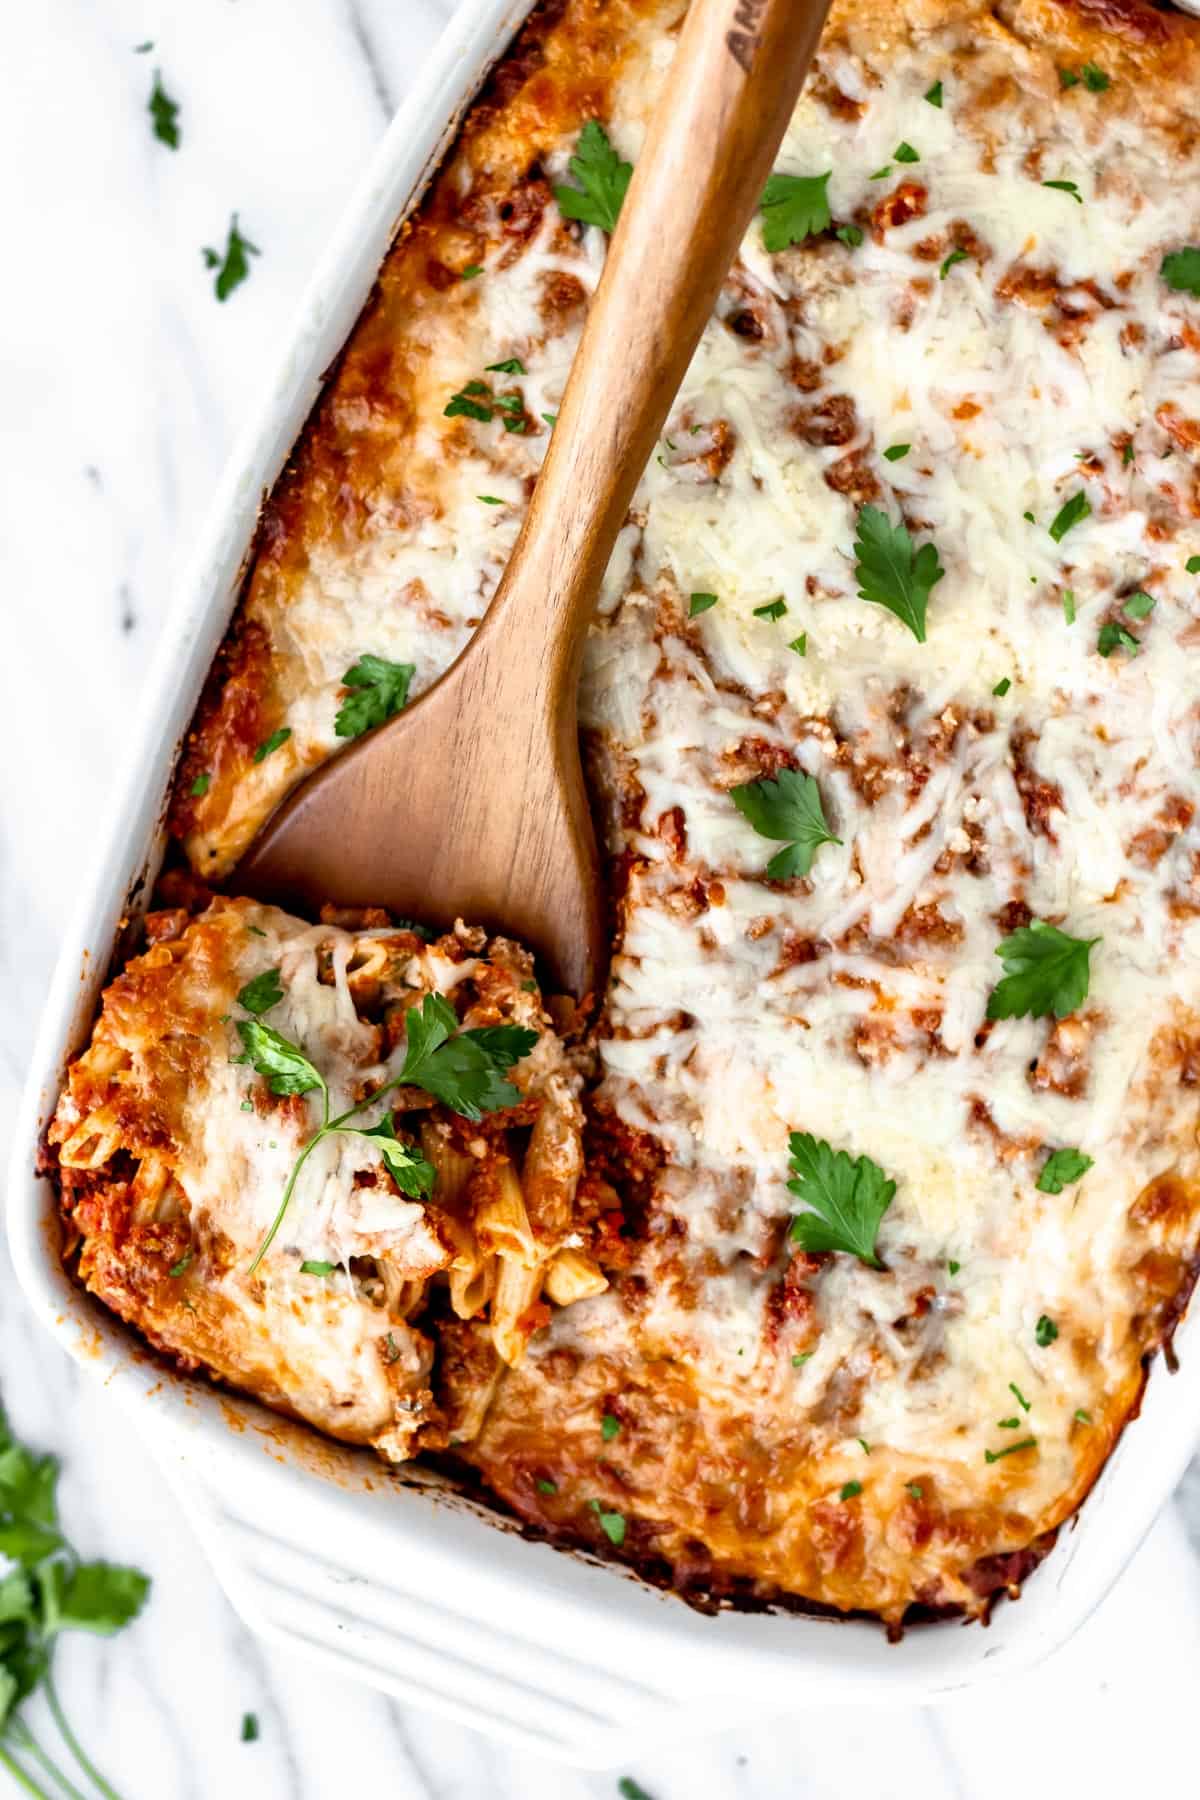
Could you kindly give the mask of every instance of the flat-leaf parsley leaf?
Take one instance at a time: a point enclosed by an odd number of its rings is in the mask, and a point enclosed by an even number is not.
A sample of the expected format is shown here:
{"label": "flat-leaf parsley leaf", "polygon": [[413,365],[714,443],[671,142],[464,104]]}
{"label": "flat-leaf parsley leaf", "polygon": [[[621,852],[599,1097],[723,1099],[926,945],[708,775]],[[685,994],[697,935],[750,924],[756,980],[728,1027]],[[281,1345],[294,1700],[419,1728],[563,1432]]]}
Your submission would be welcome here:
{"label": "flat-leaf parsley leaf", "polygon": [[1160,271],[1168,287],[1175,291],[1187,292],[1200,297],[1200,246],[1188,246],[1164,256]]}
{"label": "flat-leaf parsley leaf", "polygon": [[405,663],[395,663],[371,654],[363,654],[342,676],[343,685],[352,691],[342,703],[335,717],[335,734],[340,738],[354,738],[383,723],[405,707],[416,665]]}
{"label": "flat-leaf parsley leaf", "polygon": [[620,211],[632,174],[632,165],[619,158],[604,129],[596,120],[590,120],[582,128],[575,151],[568,164],[569,171],[580,186],[557,186],[553,192],[562,216],[596,226],[610,233],[615,230]]}
{"label": "flat-leaf parsley leaf", "polygon": [[827,843],[838,844],[842,842],[829,830],[817,781],[810,775],[784,767],[777,776],[739,785],[730,790],[730,798],[757,833],[771,840],[786,842],[788,847],[773,857],[765,870],[769,879],[782,880],[809,875],[817,848]]}
{"label": "flat-leaf parsley leaf", "polygon": [[859,584],[859,598],[884,606],[908,627],[918,642],[926,642],[926,609],[931,590],[944,575],[935,546],[929,542],[917,548],[903,523],[893,524],[886,513],[868,504],[859,511],[857,525],[855,577]]}
{"label": "flat-leaf parsley leaf", "polygon": [[1077,1182],[1093,1165],[1094,1159],[1077,1149],[1068,1147],[1055,1150],[1049,1155],[1040,1172],[1036,1185],[1039,1191],[1052,1194],[1060,1194],[1066,1186]]}
{"label": "flat-leaf parsley leaf", "polygon": [[986,1005],[988,1019],[1052,1015],[1060,1019],[1075,1011],[1089,995],[1089,952],[1101,939],[1084,940],[1074,937],[1037,918],[1002,941],[995,953],[1002,961],[1006,973],[993,990]]}
{"label": "flat-leaf parsley leaf", "polygon": [[819,175],[801,177],[774,172],[767,180],[760,202],[764,247],[771,253],[776,253],[830,228],[831,218],[826,190],[831,171]]}
{"label": "flat-leaf parsley leaf", "polygon": [[786,1184],[811,1210],[796,1215],[791,1226],[790,1237],[810,1254],[840,1251],[856,1256],[871,1267],[880,1268],[875,1243],[880,1222],[895,1195],[896,1185],[873,1160],[864,1155],[853,1161],[845,1151],[834,1152],[830,1144],[807,1133],[792,1132],[789,1137],[790,1165],[794,1178]]}

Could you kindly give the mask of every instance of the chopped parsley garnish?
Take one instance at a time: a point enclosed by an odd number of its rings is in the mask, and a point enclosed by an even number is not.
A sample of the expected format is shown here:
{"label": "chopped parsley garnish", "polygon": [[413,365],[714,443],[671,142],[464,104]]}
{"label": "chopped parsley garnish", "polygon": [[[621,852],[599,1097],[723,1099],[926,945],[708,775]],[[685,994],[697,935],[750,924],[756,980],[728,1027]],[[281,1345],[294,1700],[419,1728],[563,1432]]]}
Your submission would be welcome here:
{"label": "chopped parsley garnish", "polygon": [[839,1498],[843,1501],[858,1497],[863,1491],[861,1482],[853,1479],[843,1484],[839,1493]]}
{"label": "chopped parsley garnish", "polygon": [[1015,1416],[998,1420],[997,1423],[998,1428],[1005,1429],[1019,1429],[1021,1424],[1019,1417]]}
{"label": "chopped parsley garnish", "polygon": [[300,1172],[317,1144],[333,1133],[346,1131],[372,1139],[401,1191],[415,1198],[427,1197],[434,1187],[435,1171],[411,1144],[397,1137],[391,1112],[367,1129],[349,1122],[398,1086],[417,1085],[475,1124],[486,1114],[518,1103],[521,1092],[502,1076],[533,1049],[538,1033],[516,1025],[495,1025],[460,1031],[455,1011],[443,996],[431,993],[406,1013],[406,1051],[400,1072],[338,1116],[330,1117],[330,1092],[324,1077],[299,1047],[256,1019],[235,1021],[244,1051],[234,1062],[251,1065],[277,1096],[321,1091],[322,1122],[301,1149],[290,1172],[277,1212],[251,1263],[249,1273],[262,1261],[284,1218]]}
{"label": "chopped parsley garnish", "polygon": [[1106,91],[1111,84],[1109,76],[1092,61],[1087,61],[1082,66],[1081,73],[1085,87],[1092,93],[1100,93]]}
{"label": "chopped parsley garnish", "polygon": [[1031,1411],[1031,1402],[1027,1400],[1014,1382],[1009,1382],[1009,1390],[1013,1393],[1022,1409],[1027,1413]]}
{"label": "chopped parsley garnish", "polygon": [[1122,604],[1122,610],[1129,618],[1140,621],[1146,618],[1154,608],[1156,603],[1155,598],[1144,591],[1138,591]]}
{"label": "chopped parsley garnish", "polygon": [[992,693],[994,697],[1004,697],[1010,691],[1012,683],[1010,678],[1004,677],[993,686]]}
{"label": "chopped parsley garnish", "polygon": [[826,190],[831,170],[821,175],[801,176],[774,173],[768,178],[760,202],[764,246],[770,254],[779,252],[829,228],[831,217]]}
{"label": "chopped parsley garnish", "polygon": [[620,1512],[604,1509],[599,1500],[593,1499],[587,1503],[596,1512],[600,1526],[611,1543],[616,1547],[622,1546],[626,1536],[626,1520]]}
{"label": "chopped parsley garnish", "polygon": [[545,1478],[537,1478],[536,1483],[537,1491],[545,1495],[552,1495],[558,1492],[557,1484],[552,1480]]}
{"label": "chopped parsley garnish", "polygon": [[856,248],[861,246],[864,240],[864,234],[861,228],[853,224],[848,224],[837,228],[835,235],[842,243],[851,248]]}
{"label": "chopped parsley garnish", "polygon": [[1126,442],[1122,451],[1122,462],[1124,466],[1128,466],[1134,462],[1134,450],[1132,442]]}
{"label": "chopped parsley garnish", "polygon": [[610,1441],[620,1432],[620,1422],[613,1414],[605,1414],[601,1421],[601,1437],[606,1442]]}
{"label": "chopped parsley garnish", "polygon": [[839,1251],[854,1255],[871,1267],[880,1268],[875,1243],[880,1222],[895,1195],[896,1185],[873,1160],[864,1155],[853,1161],[845,1151],[834,1152],[830,1144],[807,1133],[792,1132],[789,1138],[790,1166],[793,1176],[787,1187],[811,1209],[795,1216],[790,1231],[791,1239],[809,1253],[819,1254]]}
{"label": "chopped parsley garnish", "polygon": [[1074,623],[1076,619],[1076,605],[1074,592],[1070,589],[1063,589],[1062,604],[1065,622],[1069,625]]}
{"label": "chopped parsley garnish", "polygon": [[259,1739],[259,1724],[257,1715],[251,1712],[247,1712],[243,1714],[240,1734],[242,1742],[253,1742]]}
{"label": "chopped parsley garnish", "polygon": [[1075,1421],[1090,1426],[1093,1422],[1091,1414],[1085,1409],[1081,1408],[1075,1410],[1073,1417]]}
{"label": "chopped parsley garnish", "polygon": [[807,633],[802,633],[797,637],[789,642],[788,648],[801,657],[805,657],[807,653]]}
{"label": "chopped parsley garnish", "polygon": [[548,412],[543,412],[540,416],[545,423],[552,428],[557,424],[557,414]]}
{"label": "chopped parsley garnish", "polygon": [[174,150],[180,146],[180,134],[178,125],[179,105],[169,97],[162,84],[160,71],[155,70],[152,89],[147,108],[152,120],[153,134],[157,140]]}
{"label": "chopped parsley garnish", "polygon": [[[9,1564],[0,1584],[0,1764],[24,1793],[50,1800],[50,1791],[39,1784],[44,1776],[54,1783],[53,1792],[83,1799],[81,1791],[37,1740],[19,1709],[40,1688],[68,1752],[95,1791],[116,1800],[115,1792],[95,1767],[74,1734],[59,1701],[51,1670],[57,1637],[64,1631],[85,1630],[100,1636],[113,1636],[138,1616],[150,1588],[149,1579],[136,1568],[99,1561],[82,1562],[66,1540],[59,1523],[57,1493],[59,1466],[54,1456],[36,1454],[16,1440],[0,1410],[0,1546]],[[37,1781],[17,1757],[26,1756],[38,1771]]]}
{"label": "chopped parsley garnish", "polygon": [[451,397],[443,412],[444,417],[467,417],[483,423],[490,422],[493,416],[493,397],[487,384],[477,379],[468,383]]}
{"label": "chopped parsley garnish", "polygon": [[493,372],[510,374],[525,375],[527,371],[519,358],[511,357],[485,367],[485,372]]}
{"label": "chopped parsley garnish", "polygon": [[985,1449],[985,1459],[987,1463],[992,1464],[1007,1456],[1036,1446],[1037,1439],[1031,1436],[1020,1441],[1004,1447],[997,1451]]}
{"label": "chopped parsley garnish", "polygon": [[1097,639],[1097,651],[1103,657],[1108,658],[1119,648],[1124,648],[1136,655],[1141,647],[1138,639],[1125,626],[1112,622],[1107,622],[1101,626]]}
{"label": "chopped parsley garnish", "polygon": [[1086,494],[1081,490],[1069,498],[1059,510],[1049,528],[1049,534],[1055,542],[1060,543],[1069,530],[1091,514],[1092,509]]}
{"label": "chopped parsley garnish", "polygon": [[800,1367],[810,1359],[815,1352],[810,1351],[806,1352],[793,1354],[791,1358],[792,1367]]}
{"label": "chopped parsley garnish", "polygon": [[703,614],[717,604],[718,596],[712,593],[694,592],[690,596],[688,614],[689,618],[694,618]]}
{"label": "chopped parsley garnish", "polygon": [[485,504],[492,506],[498,506],[504,504],[504,501],[499,497],[481,494],[475,497]]}
{"label": "chopped parsley garnish", "polygon": [[205,247],[202,252],[206,268],[217,271],[214,284],[216,298],[223,303],[235,289],[247,279],[250,273],[249,255],[261,255],[259,248],[241,234],[238,224],[238,216],[234,212],[229,225],[226,245],[223,253],[211,247]]}
{"label": "chopped parsley garnish", "polygon": [[952,1276],[956,1276],[961,1267],[961,1262],[950,1258],[947,1262],[947,1267],[948,1273]]}
{"label": "chopped parsley garnish", "polygon": [[910,629],[917,641],[926,642],[926,609],[931,589],[944,575],[935,546],[929,542],[917,548],[903,523],[893,524],[886,513],[868,504],[859,511],[854,549],[856,556],[855,574],[860,598],[885,607]]}
{"label": "chopped parsley garnish", "polygon": [[911,445],[907,443],[898,443],[885,448],[882,453],[885,459],[892,463],[904,458],[911,451]]}
{"label": "chopped parsley garnish", "polygon": [[943,104],[944,93],[942,80],[938,79],[927,91],[923,97],[931,105],[940,109]]}
{"label": "chopped parsley garnish", "polygon": [[1185,564],[1185,571],[1192,574],[1200,573],[1200,555],[1190,556]]}
{"label": "chopped parsley garnish", "polygon": [[465,281],[476,278],[483,273],[483,265],[472,264],[465,267],[460,274],[460,279]]}
{"label": "chopped parsley garnish", "polygon": [[859,1436],[856,1440],[864,1452],[864,1454],[870,1455],[871,1451],[871,1445],[863,1438]]}
{"label": "chopped parsley garnish", "polygon": [[776,622],[786,614],[788,609],[785,601],[780,596],[774,600],[760,607],[753,609],[753,616],[764,619],[770,622]]}
{"label": "chopped parsley garnish", "polygon": [[809,875],[816,851],[825,843],[840,844],[841,840],[829,831],[817,782],[811,775],[783,768],[775,778],[767,778],[733,787],[729,794],[736,807],[759,835],[788,845],[767,864],[767,878],[780,881]]}
{"label": "chopped parsley garnish", "polygon": [[993,990],[987,1002],[986,1017],[994,1020],[1028,1016],[1054,1016],[1060,1019],[1075,1011],[1088,996],[1090,951],[1102,939],[1085,940],[1073,937],[1047,922],[1035,919],[1003,940],[994,952],[1002,961],[1006,973]]}
{"label": "chopped parsley garnish", "polygon": [[281,727],[276,730],[256,747],[252,757],[253,763],[259,764],[281,747],[292,735],[291,728]]}
{"label": "chopped parsley garnish", "polygon": [[1075,1148],[1062,1148],[1052,1152],[1043,1165],[1036,1184],[1038,1191],[1053,1194],[1060,1194],[1066,1186],[1076,1183],[1094,1164],[1094,1159]]}
{"label": "chopped parsley garnish", "polygon": [[887,178],[891,173],[891,164],[886,164],[868,178],[872,181],[879,181]]}
{"label": "chopped parsley garnish", "polygon": [[336,1266],[333,1262],[317,1259],[306,1259],[300,1263],[300,1272],[317,1277],[326,1277],[335,1271]]}
{"label": "chopped parsley garnish", "polygon": [[903,140],[894,152],[894,160],[902,164],[913,164],[919,162],[920,158],[918,153],[912,145]]}
{"label": "chopped parsley garnish", "polygon": [[1022,516],[1028,522],[1032,524],[1036,524],[1035,514],[1030,510],[1026,510]]}
{"label": "chopped parsley garnish", "polygon": [[967,252],[959,247],[949,253],[940,266],[939,279],[945,280],[950,269],[958,263],[967,259]]}
{"label": "chopped parsley garnish", "polygon": [[1173,291],[1187,292],[1200,297],[1200,246],[1186,246],[1178,251],[1170,253],[1163,258],[1160,271],[1165,282]]}
{"label": "chopped parsley garnish", "polygon": [[1035,1341],[1039,1347],[1047,1347],[1059,1337],[1059,1329],[1056,1323],[1044,1313],[1038,1318],[1035,1329]]}
{"label": "chopped parsley garnish", "polygon": [[194,1249],[188,1248],[175,1264],[171,1266],[168,1272],[171,1278],[176,1279],[182,1276],[190,1265],[194,1258]]}
{"label": "chopped parsley garnish", "polygon": [[618,1793],[622,1800],[652,1800],[651,1796],[630,1776],[622,1776],[618,1783]]}
{"label": "chopped parsley garnish", "polygon": [[619,158],[604,129],[596,120],[590,120],[584,126],[568,166],[569,172],[579,186],[557,186],[553,192],[562,216],[611,232],[615,230],[621,208],[632,174],[632,165]]}
{"label": "chopped parsley garnish", "polygon": [[1073,71],[1061,67],[1058,71],[1061,87],[1066,90],[1078,85],[1081,77]]}
{"label": "chopped parsley garnish", "polygon": [[238,1004],[253,1015],[261,1015],[280,1003],[284,996],[278,967],[261,972],[242,987],[237,996]]}
{"label": "chopped parsley garnish", "polygon": [[364,654],[343,675],[341,683],[352,691],[342,703],[335,717],[335,736],[347,739],[354,738],[379,725],[402,710],[407,703],[410,684],[415,672],[415,664],[395,663],[371,654]]}
{"label": "chopped parsley garnish", "polygon": [[1074,181],[1060,179],[1045,181],[1040,185],[1047,188],[1062,191],[1068,194],[1078,203],[1082,205],[1083,201],[1077,185]]}
{"label": "chopped parsley garnish", "polygon": [[211,773],[206,771],[196,776],[189,790],[191,797],[203,797],[207,792],[211,784]]}
{"label": "chopped parsley garnish", "polygon": [[906,1485],[906,1490],[913,1500],[920,1500],[923,1496],[923,1489],[919,1483],[911,1482]]}

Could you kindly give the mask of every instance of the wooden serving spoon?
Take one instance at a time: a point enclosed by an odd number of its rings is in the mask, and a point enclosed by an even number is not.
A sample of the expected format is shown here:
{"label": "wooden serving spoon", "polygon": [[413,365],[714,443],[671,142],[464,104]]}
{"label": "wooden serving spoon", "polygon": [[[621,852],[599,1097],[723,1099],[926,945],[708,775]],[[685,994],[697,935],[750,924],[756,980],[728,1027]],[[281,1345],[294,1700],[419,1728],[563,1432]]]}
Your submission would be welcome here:
{"label": "wooden serving spoon", "polygon": [[692,0],[662,96],[637,162],[521,534],[485,617],[459,658],[415,704],[314,773],[269,822],[232,877],[234,890],[315,911],[322,903],[383,906],[399,914],[449,923],[458,917],[512,934],[544,955],[557,981],[580,999],[599,990],[606,958],[602,881],[578,748],[577,693],[584,643],[602,577],[634,492],[762,190],[824,23],[828,0]]}

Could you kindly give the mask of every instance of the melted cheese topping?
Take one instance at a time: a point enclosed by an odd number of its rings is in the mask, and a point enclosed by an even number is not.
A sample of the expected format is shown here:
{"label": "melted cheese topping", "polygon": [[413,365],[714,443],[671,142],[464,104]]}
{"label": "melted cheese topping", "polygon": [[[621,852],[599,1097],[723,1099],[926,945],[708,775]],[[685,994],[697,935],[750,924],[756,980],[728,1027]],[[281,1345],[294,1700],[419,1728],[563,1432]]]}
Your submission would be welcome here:
{"label": "melted cheese topping", "polygon": [[[899,1618],[913,1601],[979,1606],[978,1561],[1026,1552],[1079,1502],[1138,1395],[1141,1365],[1191,1278],[1199,1173],[1195,1135],[1200,866],[1197,697],[1189,663],[1198,627],[1200,310],[1162,281],[1163,254],[1200,237],[1200,152],[1186,123],[1197,27],[1132,7],[1107,37],[1049,0],[1001,7],[837,8],[777,164],[786,173],[824,175],[834,226],[857,225],[860,245],[826,234],[771,256],[755,221],[692,364],[613,557],[587,659],[582,708],[622,888],[621,925],[600,1034],[600,1104],[663,1159],[626,1282],[558,1317],[526,1369],[509,1376],[475,1457],[509,1502],[570,1532],[596,1535],[583,1501],[598,1494],[640,1521],[630,1548],[684,1565],[697,1542],[717,1574]],[[484,275],[410,305],[414,239],[394,253],[403,407],[361,398],[374,324],[364,323],[321,426],[372,459],[354,525],[319,528],[320,434],[288,500],[292,550],[261,561],[244,615],[271,639],[273,706],[294,737],[232,796],[227,783],[183,820],[196,866],[226,866],[303,768],[333,752],[340,677],[362,651],[416,664],[415,694],[445,668],[483,612],[514,542],[605,250],[601,232],[566,228],[529,160],[563,180],[580,114],[554,54],[502,113],[507,162],[491,122],[451,163],[432,206],[444,268],[479,261]],[[878,1238],[883,1272],[846,1257],[788,1260],[787,1133],[796,1129],[877,1161],[898,1186]],[[999,939],[1032,916],[1097,939],[1088,1001],[1072,1019],[985,1022]],[[857,592],[852,545],[862,504],[880,506],[941,555],[924,644]],[[785,765],[816,776],[834,832],[805,881],[769,882],[770,845],[738,813],[728,789]],[[672,4],[623,9],[607,63],[609,132],[634,159],[669,59]],[[452,393],[510,356],[525,370],[494,385],[522,400],[525,433],[443,415]],[[1035,1187],[1047,1152],[1077,1146],[1094,1166],[1059,1196]],[[643,1396],[598,1468],[595,1420],[616,1391]],[[232,741],[226,702],[201,730],[201,760]],[[1091,511],[1058,542],[1048,529],[1065,502],[1082,493]],[[1087,59],[1112,77],[1104,93],[1059,79]],[[1116,622],[1139,643],[1101,656],[1100,627]],[[560,31],[596,30],[593,8],[576,4]],[[1139,622],[1121,609],[1140,590],[1155,604]],[[690,620],[690,593],[716,593],[717,605]],[[232,1139],[211,1164],[260,1154]],[[1026,1434],[1034,1450],[990,1460]]]}

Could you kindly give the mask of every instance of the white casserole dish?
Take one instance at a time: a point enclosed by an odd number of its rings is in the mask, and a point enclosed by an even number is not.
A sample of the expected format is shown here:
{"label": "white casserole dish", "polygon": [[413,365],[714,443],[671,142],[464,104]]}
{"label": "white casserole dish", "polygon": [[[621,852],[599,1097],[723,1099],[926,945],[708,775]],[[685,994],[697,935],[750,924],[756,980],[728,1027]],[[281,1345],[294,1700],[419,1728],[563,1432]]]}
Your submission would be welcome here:
{"label": "white casserole dish", "polygon": [[397,118],[308,293],[277,378],[232,461],[159,652],[143,723],[111,821],[105,850],[60,958],[18,1122],[9,1201],[9,1228],[17,1272],[31,1303],[64,1347],[135,1412],[162,1460],[232,1602],[252,1628],[385,1690],[545,1752],[595,1766],[629,1755],[639,1735],[711,1729],[713,1721],[805,1700],[930,1700],[1031,1667],[1067,1640],[1107,1592],[1177,1482],[1200,1431],[1200,1322],[1185,1320],[1178,1336],[1183,1372],[1151,1380],[1142,1415],[1120,1444],[1082,1513],[1017,1604],[1000,1603],[989,1628],[918,1627],[895,1647],[872,1622],[728,1613],[706,1618],[624,1573],[530,1542],[427,1473],[391,1476],[370,1452],[352,1452],[199,1380],[166,1373],[135,1337],[73,1286],[60,1267],[50,1185],[34,1176],[38,1144],[56,1099],[64,1067],[89,1028],[121,919],[149,893],[163,848],[161,817],[176,749],[236,601],[262,495],[272,485],[367,294],[397,226],[421,192],[480,82],[528,8],[518,0],[468,0]]}

